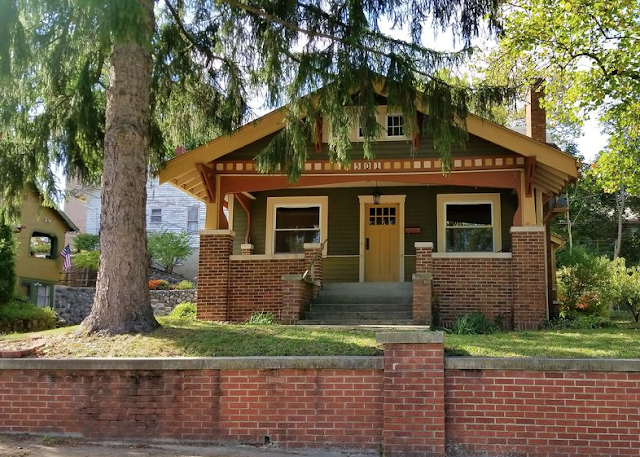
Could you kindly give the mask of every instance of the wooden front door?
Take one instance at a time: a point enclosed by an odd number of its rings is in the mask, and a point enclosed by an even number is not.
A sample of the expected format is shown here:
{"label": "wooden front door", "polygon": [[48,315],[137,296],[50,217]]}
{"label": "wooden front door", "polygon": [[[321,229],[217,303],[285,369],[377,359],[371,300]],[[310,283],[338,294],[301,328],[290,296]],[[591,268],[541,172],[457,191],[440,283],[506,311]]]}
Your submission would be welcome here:
{"label": "wooden front door", "polygon": [[399,229],[398,225],[400,221],[398,216],[399,210],[399,204],[367,204],[365,208],[365,282],[397,282],[399,278]]}

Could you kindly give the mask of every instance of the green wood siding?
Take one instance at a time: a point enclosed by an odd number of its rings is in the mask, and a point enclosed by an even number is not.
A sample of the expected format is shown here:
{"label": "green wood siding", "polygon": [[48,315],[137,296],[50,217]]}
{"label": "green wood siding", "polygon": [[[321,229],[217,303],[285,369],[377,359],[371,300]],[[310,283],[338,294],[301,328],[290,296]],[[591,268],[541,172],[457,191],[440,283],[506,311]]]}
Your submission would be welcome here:
{"label": "green wood siding", "polygon": [[[407,140],[381,141],[377,142],[372,146],[376,158],[384,159],[404,157],[409,158],[439,158],[439,153],[433,148],[433,141],[422,137],[420,148],[416,151],[411,152],[411,142]],[[517,156],[513,152],[474,135],[470,135],[465,148],[452,150],[452,157],[508,155]],[[224,156],[219,160],[253,160],[269,143],[275,134],[272,134]],[[322,153],[317,153],[313,145],[309,142],[308,149],[308,156],[310,160],[326,159],[328,155],[328,146],[324,142]],[[362,143],[352,142],[351,157],[354,161],[364,158]]]}
{"label": "green wood siding", "polygon": [[[241,245],[245,243],[245,236],[247,228],[247,215],[245,211],[241,205],[236,200],[234,203],[233,226],[233,230],[236,235],[234,239],[233,252],[234,255],[238,255],[241,254]],[[249,236],[250,242],[252,239],[250,233]]]}
{"label": "green wood siding", "polygon": [[329,282],[359,282],[359,257],[328,257],[323,260],[323,280]]}
{"label": "green wood siding", "polygon": [[[328,256],[359,255],[360,222],[359,217],[359,195],[371,195],[375,186],[358,188],[290,189],[259,192],[254,193],[256,199],[253,204],[251,223],[251,240],[255,247],[254,254],[265,254],[266,218],[266,209],[267,197],[298,196],[327,196],[329,208],[328,227]],[[436,186],[414,186],[410,187],[381,187],[381,193],[388,195],[406,195],[405,206],[405,227],[416,227],[420,229],[420,234],[405,235],[405,255],[415,255],[414,242],[433,242],[437,248],[436,199],[437,194],[474,193],[499,193],[501,197],[503,251],[509,251],[511,247],[510,229],[517,206],[517,197],[509,190],[500,189]],[[241,219],[244,215],[243,209],[236,204],[234,214],[234,228],[236,232],[236,240],[234,246],[234,253],[244,240],[244,232]],[[406,272],[411,271],[405,267]]]}

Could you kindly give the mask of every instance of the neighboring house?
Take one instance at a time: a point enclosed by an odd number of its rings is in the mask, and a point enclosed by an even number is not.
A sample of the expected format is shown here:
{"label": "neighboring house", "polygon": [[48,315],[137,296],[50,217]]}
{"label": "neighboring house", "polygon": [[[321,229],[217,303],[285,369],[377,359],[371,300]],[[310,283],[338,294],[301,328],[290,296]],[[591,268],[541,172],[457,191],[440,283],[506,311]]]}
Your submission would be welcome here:
{"label": "neighboring house", "polygon": [[[157,178],[147,180],[147,232],[169,231],[178,233],[184,231],[190,232],[191,238],[191,245],[194,250],[190,257],[186,259],[174,269],[175,272],[191,279],[196,277],[198,268],[199,230],[204,229],[205,211],[205,204],[169,185],[159,185]],[[74,221],[78,221],[78,225],[83,233],[99,234],[100,227],[101,193],[100,188],[83,188],[72,183],[67,186],[75,190],[76,197],[67,202],[65,208],[69,208],[69,215]]]}
{"label": "neighboring house", "polygon": [[[357,283],[406,283],[412,293],[411,317],[414,323],[431,323],[433,307],[441,324],[451,325],[457,315],[478,310],[512,328],[537,328],[548,319],[553,300],[553,271],[549,222],[556,213],[555,199],[577,175],[577,160],[546,143],[545,115],[535,93],[529,105],[530,138],[470,114],[467,120],[469,138],[466,148],[452,151],[452,171],[443,175],[439,156],[423,133],[418,139],[418,151],[410,152],[411,139],[403,136],[403,117],[379,106],[378,121],[387,133],[374,146],[375,160],[364,160],[356,126],[352,133],[352,164],[347,169],[332,165],[328,159],[327,131],[320,131],[323,144],[310,143],[305,172],[297,182],[289,182],[285,176],[261,174],[255,171],[253,159],[284,126],[286,106],[236,130],[171,160],[160,173],[160,181],[169,183],[207,204],[206,224],[201,236],[200,265],[198,288],[198,316],[204,319],[242,321],[256,311],[272,311],[283,323],[303,319],[317,287],[339,282],[352,284],[352,290],[361,290]],[[311,269],[315,289],[300,283],[301,275]],[[386,285],[371,285],[370,289],[385,293]],[[316,253],[323,240],[328,240],[320,257]]]}
{"label": "neighboring house", "polygon": [[18,246],[16,261],[17,291],[28,297],[39,306],[53,306],[54,300],[55,285],[59,282],[63,273],[63,259],[59,252],[65,247],[65,235],[70,232],[75,232],[79,229],[67,216],[64,212],[56,209],[42,206],[42,198],[38,192],[31,188],[26,191],[21,211],[21,216],[16,235]]}

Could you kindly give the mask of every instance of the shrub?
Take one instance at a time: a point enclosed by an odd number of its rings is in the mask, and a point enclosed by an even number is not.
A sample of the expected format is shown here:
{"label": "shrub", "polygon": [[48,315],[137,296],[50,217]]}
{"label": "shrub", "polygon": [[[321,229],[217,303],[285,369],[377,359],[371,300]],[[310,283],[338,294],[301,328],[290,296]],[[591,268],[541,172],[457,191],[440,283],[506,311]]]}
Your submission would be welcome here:
{"label": "shrub", "polygon": [[72,257],[72,261],[73,265],[80,268],[84,268],[88,269],[92,271],[98,271],[100,256],[100,251],[96,250],[91,251],[82,251],[76,254]]}
{"label": "shrub", "polygon": [[56,313],[50,308],[41,308],[31,303],[25,298],[15,298],[10,302],[0,308],[0,332],[7,333],[40,331],[55,328],[56,324]]}
{"label": "shrub", "polygon": [[611,282],[612,296],[612,301],[615,308],[627,308],[632,314],[636,323],[640,320],[640,267],[636,267],[626,268],[624,259],[619,259]]}
{"label": "shrub", "polygon": [[191,302],[184,302],[177,305],[171,312],[169,316],[173,318],[184,319],[195,319],[196,315],[196,304]]}
{"label": "shrub", "polygon": [[0,305],[9,302],[13,297],[16,280],[15,265],[16,243],[11,228],[6,225],[0,224]]}
{"label": "shrub", "polygon": [[615,324],[607,317],[592,315],[585,315],[581,316],[560,317],[547,323],[546,328],[554,330],[555,329],[595,329],[600,328],[615,327]]}
{"label": "shrub", "polygon": [[78,252],[83,251],[93,251],[98,250],[99,240],[99,235],[92,234],[86,233],[82,233],[77,235],[73,238],[72,243],[74,250]]}
{"label": "shrub", "polygon": [[152,290],[168,290],[170,286],[169,283],[165,280],[159,279],[153,280],[149,280],[149,289]]}
{"label": "shrub", "polygon": [[182,280],[172,288],[179,290],[188,290],[193,289],[195,288],[194,283],[188,280]]}
{"label": "shrub", "polygon": [[458,316],[452,327],[451,332],[454,334],[489,334],[497,332],[500,329],[482,313],[472,313]]}
{"label": "shrub", "polygon": [[270,312],[261,311],[253,313],[250,317],[245,323],[249,325],[270,325],[277,324],[276,318],[275,318],[274,314]]}
{"label": "shrub", "polygon": [[148,233],[148,248],[151,259],[155,262],[163,267],[167,272],[172,273],[174,267],[178,261],[186,259],[191,254],[193,250],[190,245],[190,237],[189,233],[185,231],[178,233],[165,231],[161,232]]}
{"label": "shrub", "polygon": [[615,271],[616,263],[603,256],[593,255],[582,249],[575,248],[567,263],[567,265],[559,270],[557,275],[558,285],[558,298],[561,303],[561,315],[565,317],[573,315],[589,315],[608,316],[609,308],[612,298],[612,276]]}

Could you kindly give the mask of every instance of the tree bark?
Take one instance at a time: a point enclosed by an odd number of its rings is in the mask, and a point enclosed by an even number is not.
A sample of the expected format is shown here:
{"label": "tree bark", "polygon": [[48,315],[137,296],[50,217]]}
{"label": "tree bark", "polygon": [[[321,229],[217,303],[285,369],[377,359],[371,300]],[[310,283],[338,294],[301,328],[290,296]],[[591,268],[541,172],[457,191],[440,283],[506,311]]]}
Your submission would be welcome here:
{"label": "tree bark", "polygon": [[626,192],[624,186],[622,186],[620,191],[616,194],[615,198],[616,202],[617,218],[617,238],[614,247],[614,253],[613,260],[617,259],[620,255],[621,250],[622,238],[623,223],[626,206]]}
{"label": "tree bark", "polygon": [[148,153],[150,138],[150,86],[152,70],[151,41],[155,25],[153,7],[153,0],[137,0],[144,16],[138,30],[134,31],[125,38],[116,38],[112,53],[106,111],[106,123],[102,185],[101,229],[100,234],[101,257],[96,286],[96,294],[91,312],[82,325],[80,331],[86,333],[103,332],[109,334],[150,332],[159,326],[153,314],[148,286],[148,259],[146,237],[146,188]]}

